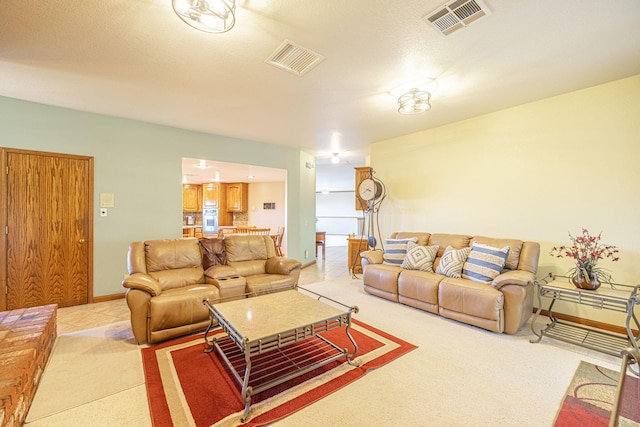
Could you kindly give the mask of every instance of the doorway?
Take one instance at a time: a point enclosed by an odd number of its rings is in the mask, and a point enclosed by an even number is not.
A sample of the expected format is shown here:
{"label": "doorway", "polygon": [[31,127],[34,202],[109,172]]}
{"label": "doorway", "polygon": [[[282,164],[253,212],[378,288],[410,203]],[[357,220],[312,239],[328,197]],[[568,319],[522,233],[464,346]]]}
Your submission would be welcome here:
{"label": "doorway", "polygon": [[3,297],[0,301],[0,309],[9,310],[56,303],[60,308],[92,302],[92,277],[93,217],[92,212],[93,190],[93,157],[9,149],[2,149],[2,163],[6,172],[1,180],[4,196],[2,202],[4,213],[2,220],[5,230],[0,261],[1,277],[5,279]]}

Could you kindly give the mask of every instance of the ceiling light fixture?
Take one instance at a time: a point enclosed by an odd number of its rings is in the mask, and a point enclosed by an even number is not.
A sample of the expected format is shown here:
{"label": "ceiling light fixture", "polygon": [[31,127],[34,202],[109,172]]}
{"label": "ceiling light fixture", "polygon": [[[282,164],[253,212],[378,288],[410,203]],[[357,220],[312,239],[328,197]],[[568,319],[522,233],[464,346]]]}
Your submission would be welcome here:
{"label": "ceiling light fixture", "polygon": [[431,108],[430,101],[431,94],[429,92],[423,91],[413,88],[399,97],[398,100],[398,112],[402,114],[415,114],[427,111]]}
{"label": "ceiling light fixture", "polygon": [[333,157],[331,158],[331,162],[332,164],[336,164],[340,163],[339,153],[333,153]]}
{"label": "ceiling light fixture", "polygon": [[213,33],[223,33],[232,29],[235,23],[235,0],[172,0],[172,5],[175,12],[185,23],[201,31]]}

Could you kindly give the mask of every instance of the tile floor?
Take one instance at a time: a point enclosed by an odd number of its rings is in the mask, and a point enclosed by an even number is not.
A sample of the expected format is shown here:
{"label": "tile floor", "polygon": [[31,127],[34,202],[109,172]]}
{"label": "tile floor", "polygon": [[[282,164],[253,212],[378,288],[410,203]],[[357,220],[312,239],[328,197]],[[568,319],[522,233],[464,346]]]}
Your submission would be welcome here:
{"label": "tile floor", "polygon": [[[129,310],[124,299],[118,299],[110,301],[69,307],[59,308],[57,314],[57,329],[58,335],[65,334],[81,330],[102,326],[124,320],[129,320]],[[319,258],[316,263],[303,268],[300,277],[299,284],[303,286],[309,284],[346,276],[350,274],[347,265],[347,246],[342,246],[326,247],[326,259]]]}

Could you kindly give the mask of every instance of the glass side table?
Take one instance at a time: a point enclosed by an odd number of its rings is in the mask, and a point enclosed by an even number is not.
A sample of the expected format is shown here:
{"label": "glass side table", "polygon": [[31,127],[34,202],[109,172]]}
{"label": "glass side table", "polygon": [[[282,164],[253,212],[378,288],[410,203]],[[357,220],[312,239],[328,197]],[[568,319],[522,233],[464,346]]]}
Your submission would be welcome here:
{"label": "glass side table", "polygon": [[[545,336],[608,354],[621,357],[621,351],[630,346],[638,350],[640,339],[640,324],[634,310],[640,306],[640,285],[632,286],[614,284],[615,288],[611,288],[608,284],[604,284],[596,290],[579,289],[569,282],[568,278],[563,276],[555,276],[550,274],[547,278],[532,282],[537,290],[537,298],[538,306],[531,323],[531,331],[538,337],[529,341],[537,344]],[[564,301],[576,304],[594,307],[600,309],[626,313],[626,329],[627,335],[612,333],[559,320],[553,313],[553,307],[556,301]],[[546,311],[550,321],[547,326],[536,332],[535,323],[542,310],[542,296],[552,299]]]}

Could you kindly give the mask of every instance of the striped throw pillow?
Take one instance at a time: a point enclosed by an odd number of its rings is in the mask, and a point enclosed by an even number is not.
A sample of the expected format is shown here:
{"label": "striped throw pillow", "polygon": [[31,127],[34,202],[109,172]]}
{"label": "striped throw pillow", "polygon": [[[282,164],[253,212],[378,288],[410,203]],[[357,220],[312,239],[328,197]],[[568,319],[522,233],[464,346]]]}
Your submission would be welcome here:
{"label": "striped throw pillow", "polygon": [[404,259],[407,252],[407,247],[409,242],[417,243],[417,238],[413,237],[414,238],[398,239],[386,239],[385,244],[383,256],[383,264],[394,265],[400,267]]}
{"label": "striped throw pillow", "polygon": [[462,269],[472,247],[467,247],[459,249],[456,249],[451,246],[447,246],[436,269],[436,273],[452,278],[460,278]]}
{"label": "striped throw pillow", "polygon": [[474,243],[467,259],[463,266],[462,275],[463,278],[472,280],[477,282],[490,283],[500,274],[504,267],[510,250],[509,246],[498,248],[486,245]]}
{"label": "striped throw pillow", "polygon": [[437,245],[431,246],[422,246],[412,242],[409,242],[406,255],[402,263],[401,267],[405,269],[433,272],[433,263],[439,248]]}

